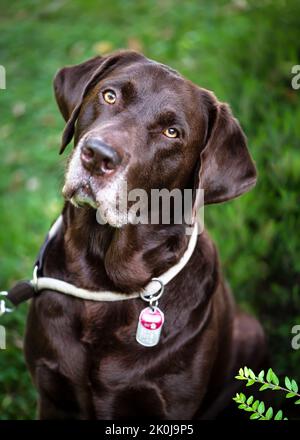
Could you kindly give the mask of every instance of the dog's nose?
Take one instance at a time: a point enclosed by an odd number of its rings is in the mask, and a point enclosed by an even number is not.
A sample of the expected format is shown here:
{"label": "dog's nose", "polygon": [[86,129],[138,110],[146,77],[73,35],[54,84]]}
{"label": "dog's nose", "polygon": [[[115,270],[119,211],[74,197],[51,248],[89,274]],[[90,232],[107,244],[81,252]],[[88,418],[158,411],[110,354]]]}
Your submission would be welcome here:
{"label": "dog's nose", "polygon": [[81,154],[81,160],[83,165],[87,170],[96,174],[103,174],[110,173],[116,169],[121,162],[122,159],[118,152],[111,147],[98,139],[90,138],[86,142],[82,147]]}

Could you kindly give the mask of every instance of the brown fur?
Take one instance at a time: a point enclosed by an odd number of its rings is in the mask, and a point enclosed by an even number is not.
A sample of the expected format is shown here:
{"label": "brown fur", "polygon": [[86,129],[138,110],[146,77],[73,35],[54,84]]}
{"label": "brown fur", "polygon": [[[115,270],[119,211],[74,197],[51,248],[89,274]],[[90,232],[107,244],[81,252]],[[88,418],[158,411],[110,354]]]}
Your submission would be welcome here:
{"label": "brown fur", "polygon": [[[139,299],[109,303],[85,301],[51,291],[45,291],[32,301],[28,318],[25,348],[27,363],[39,393],[39,417],[43,419],[118,419],[129,418],[188,419],[216,417],[229,403],[234,392],[233,378],[237,369],[245,364],[254,367],[259,365],[264,355],[264,335],[256,320],[238,311],[231,295],[223,280],[215,247],[205,231],[199,236],[196,248],[188,264],[166,287],[159,305],[166,315],[160,344],[149,349],[140,345],[134,340],[138,317],[145,304]],[[55,92],[59,107],[67,123],[63,137],[62,152],[75,133],[75,151],[81,136],[92,128],[116,150],[128,167],[128,189],[139,187],[148,191],[152,188],[205,188],[205,204],[228,200],[241,194],[254,185],[256,177],[255,168],[247,150],[245,136],[226,104],[219,103],[212,93],[196,86],[169,68],[153,62],[134,52],[125,51],[102,58],[98,57],[80,65],[61,69],[55,79]],[[76,208],[67,201],[63,210],[63,228],[51,244],[45,257],[44,275],[60,278],[86,289],[131,292],[142,288],[152,277],[159,276],[178,261],[188,245],[184,225],[126,225],[118,229],[108,225],[100,226],[91,207]],[[98,104],[100,90],[104,81],[127,81],[122,90],[122,101],[117,108]],[[169,140],[160,135],[162,128],[174,125],[174,117],[179,117],[183,133],[181,138]],[[104,128],[108,120],[114,124],[111,130]],[[107,176],[99,176],[100,188]]]}

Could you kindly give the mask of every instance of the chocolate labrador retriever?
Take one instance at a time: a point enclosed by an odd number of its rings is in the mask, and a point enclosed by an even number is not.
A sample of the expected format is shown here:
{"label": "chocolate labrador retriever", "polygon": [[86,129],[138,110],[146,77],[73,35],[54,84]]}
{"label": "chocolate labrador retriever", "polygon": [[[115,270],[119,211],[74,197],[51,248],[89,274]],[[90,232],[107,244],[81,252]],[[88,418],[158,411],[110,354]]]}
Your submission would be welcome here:
{"label": "chocolate labrador retriever", "polygon": [[[62,215],[62,224],[49,244],[43,258],[42,275],[65,281],[88,291],[110,291],[122,293],[124,300],[112,301],[95,301],[72,297],[53,290],[44,290],[31,302],[25,341],[26,360],[39,394],[39,418],[44,419],[201,419],[217,417],[228,406],[235,391],[234,376],[238,368],[245,365],[258,368],[264,357],[264,333],[255,319],[238,310],[221,274],[216,248],[205,231],[198,235],[196,246],[184,267],[165,287],[159,306],[164,315],[164,323],[158,343],[150,348],[136,341],[137,324],[145,303],[139,297],[126,300],[126,296],[142,290],[150,281],[176,266],[186,251],[190,239],[183,224],[137,224],[126,222],[126,212],[111,203],[124,183],[129,191],[139,187],[148,192],[154,188],[179,189],[204,188],[204,204],[221,202],[234,198],[253,187],[256,181],[256,171],[247,149],[245,135],[226,104],[220,103],[212,93],[195,85],[170,68],[132,51],[121,51],[105,57],[96,57],[78,65],[64,68],[57,73],[54,82],[56,100],[66,123],[62,141],[61,153],[74,137],[74,149],[68,162],[63,193],[66,200]],[[104,225],[96,219],[96,210],[108,220]]]}

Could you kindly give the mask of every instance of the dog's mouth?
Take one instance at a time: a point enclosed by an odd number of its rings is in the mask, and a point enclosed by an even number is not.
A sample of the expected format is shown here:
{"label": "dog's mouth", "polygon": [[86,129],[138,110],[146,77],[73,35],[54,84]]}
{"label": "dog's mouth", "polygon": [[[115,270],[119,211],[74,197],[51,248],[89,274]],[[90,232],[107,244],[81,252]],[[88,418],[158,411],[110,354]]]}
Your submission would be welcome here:
{"label": "dog's mouth", "polygon": [[69,200],[75,207],[80,208],[87,206],[91,206],[92,208],[97,209],[99,205],[97,201],[94,193],[88,180],[87,182],[83,183],[77,188],[70,188],[65,185],[62,192],[65,199]]}

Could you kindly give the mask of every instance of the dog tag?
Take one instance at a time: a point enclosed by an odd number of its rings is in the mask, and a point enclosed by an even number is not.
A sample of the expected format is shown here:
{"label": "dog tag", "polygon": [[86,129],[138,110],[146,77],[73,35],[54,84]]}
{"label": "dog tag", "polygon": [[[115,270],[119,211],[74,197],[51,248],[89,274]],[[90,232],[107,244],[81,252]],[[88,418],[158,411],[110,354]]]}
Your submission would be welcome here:
{"label": "dog tag", "polygon": [[159,341],[162,328],[164,321],[164,315],[162,311],[158,307],[154,307],[153,310],[149,307],[144,308],[140,314],[137,328],[136,339],[140,344],[147,347],[151,347],[157,345]]}

